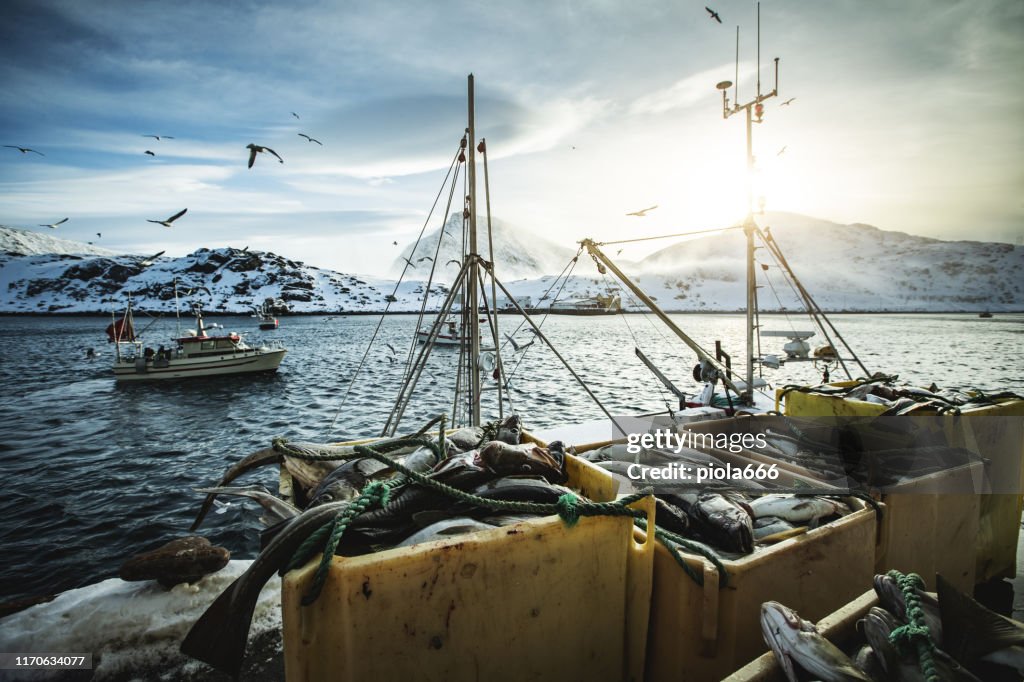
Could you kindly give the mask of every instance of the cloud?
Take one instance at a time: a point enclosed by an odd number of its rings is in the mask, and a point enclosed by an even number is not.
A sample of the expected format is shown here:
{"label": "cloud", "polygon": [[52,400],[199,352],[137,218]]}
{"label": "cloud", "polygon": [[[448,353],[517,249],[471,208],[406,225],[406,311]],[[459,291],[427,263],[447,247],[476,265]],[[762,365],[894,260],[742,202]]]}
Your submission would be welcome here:
{"label": "cloud", "polygon": [[[669,86],[640,97],[634,100],[628,110],[631,115],[646,114],[660,114],[679,109],[685,109],[698,104],[706,104],[717,82],[721,81],[723,74],[733,75],[735,67],[732,63],[724,63],[681,79]],[[740,79],[746,79],[755,74],[756,68],[751,62],[740,62]],[[731,99],[732,90],[730,88],[729,94]]]}

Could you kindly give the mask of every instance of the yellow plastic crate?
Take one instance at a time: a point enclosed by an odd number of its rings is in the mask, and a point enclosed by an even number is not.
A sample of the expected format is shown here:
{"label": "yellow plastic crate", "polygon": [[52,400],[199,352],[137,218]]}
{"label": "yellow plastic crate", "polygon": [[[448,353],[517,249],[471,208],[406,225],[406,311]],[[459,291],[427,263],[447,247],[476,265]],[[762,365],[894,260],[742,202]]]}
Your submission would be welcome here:
{"label": "yellow plastic crate", "polygon": [[[1024,416],[1024,400],[1006,399],[997,404],[964,410],[960,416],[945,416],[943,420],[949,445],[967,448],[990,460],[990,478],[1019,491],[1024,489],[1024,419],[1004,419]],[[1019,494],[985,494],[980,497],[976,549],[975,580],[980,583],[999,577],[1013,577],[1016,572],[1016,552],[1021,516],[1024,509],[1024,497]],[[785,414],[798,417],[823,416],[877,416],[886,410],[885,406],[864,401],[792,391],[785,396]],[[854,382],[836,382],[830,386],[851,386]]]}
{"label": "yellow plastic crate", "polygon": [[[334,557],[324,589],[314,604],[301,607],[301,600],[315,572],[317,560],[286,575],[281,585],[286,677],[290,682],[317,680],[457,680],[642,679],[653,570],[653,542],[636,543],[630,517],[586,517],[570,528],[556,516],[365,556]],[[595,501],[613,501],[617,486],[608,473],[572,456],[566,460],[570,484]],[[653,497],[636,503],[653,519]]]}
{"label": "yellow plastic crate", "polygon": [[723,561],[729,576],[727,588],[719,589],[718,573],[705,558],[683,553],[686,563],[705,576],[703,588],[690,579],[661,544],[655,546],[654,575],[645,678],[650,682],[719,680],[768,649],[761,636],[759,616],[762,602],[773,600],[783,603],[810,619],[820,618],[854,598],[873,579],[875,562],[876,516],[873,509],[856,500],[852,502],[860,509],[843,518],[740,559]]}

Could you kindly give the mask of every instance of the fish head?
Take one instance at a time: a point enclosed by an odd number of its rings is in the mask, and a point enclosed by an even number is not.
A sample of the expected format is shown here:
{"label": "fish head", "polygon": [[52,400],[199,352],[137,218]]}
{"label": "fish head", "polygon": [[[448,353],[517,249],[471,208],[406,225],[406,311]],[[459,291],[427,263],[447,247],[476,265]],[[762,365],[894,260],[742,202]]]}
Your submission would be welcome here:
{"label": "fish head", "polygon": [[771,601],[762,604],[760,617],[762,632],[765,641],[771,649],[786,675],[787,679],[792,682],[796,682],[797,676],[792,657],[792,653],[795,647],[800,632],[804,631],[804,621],[797,613],[777,602]]}
{"label": "fish head", "polygon": [[345,502],[353,500],[360,493],[345,482],[338,481],[324,487],[318,492],[314,496],[307,506],[309,508],[333,502]]}
{"label": "fish head", "polygon": [[891,615],[887,611],[874,606],[857,625],[884,669],[888,674],[895,675],[900,665],[900,656],[889,638],[892,630]]}
{"label": "fish head", "polygon": [[531,444],[511,445],[494,439],[478,451],[478,463],[499,475],[534,475],[541,476],[554,483],[561,483],[568,479],[564,469],[564,455],[561,461],[546,448]]}
{"label": "fish head", "polygon": [[903,593],[895,582],[890,576],[883,574],[875,574],[873,582],[874,589],[879,599],[879,601],[886,610],[894,614],[901,619],[905,619],[905,603]]}

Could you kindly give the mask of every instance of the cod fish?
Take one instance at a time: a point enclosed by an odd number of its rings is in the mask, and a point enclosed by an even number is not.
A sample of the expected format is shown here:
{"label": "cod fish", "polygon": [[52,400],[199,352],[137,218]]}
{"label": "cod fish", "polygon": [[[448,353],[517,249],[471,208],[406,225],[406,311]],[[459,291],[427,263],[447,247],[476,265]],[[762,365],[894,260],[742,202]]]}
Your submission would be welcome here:
{"label": "cod fish", "polygon": [[465,517],[455,517],[434,523],[416,532],[401,542],[395,547],[405,547],[436,540],[445,539],[457,535],[475,532],[483,530],[494,530],[496,526]]}
{"label": "cod fish", "polygon": [[457,448],[459,452],[466,452],[474,449],[481,445],[484,437],[484,433],[482,427],[477,426],[475,427],[466,427],[458,430],[447,436],[447,439]]}
{"label": "cod fish", "polygon": [[[390,466],[372,458],[358,458],[344,463],[325,477],[311,495],[310,507],[334,501],[348,501],[356,498],[369,482],[395,474]],[[426,473],[436,465],[437,459],[432,450],[425,448],[419,448],[413,452],[396,459],[406,467],[418,473]]]}
{"label": "cod fish", "polygon": [[[902,682],[925,682],[925,677],[914,654],[901,656],[890,640],[891,632],[902,624],[893,614],[879,607],[872,607],[863,620],[858,622],[858,627],[863,633],[886,673],[888,679],[893,679]],[[980,680],[941,649],[937,648],[931,653],[940,680],[954,682],[980,682]]]}
{"label": "cod fish", "polygon": [[495,440],[512,445],[519,445],[521,440],[522,427],[521,418],[516,414],[512,414],[499,424],[497,430],[497,434]]}
{"label": "cod fish", "polygon": [[773,494],[756,498],[749,503],[755,517],[759,518],[771,516],[776,517],[795,524],[816,526],[821,519],[829,516],[849,513],[849,507],[839,502],[821,497],[802,497],[780,494]]}
{"label": "cod fish", "polygon": [[324,477],[310,495],[310,501],[307,508],[330,502],[353,500],[376,474],[388,468],[385,464],[371,458],[358,458],[343,462],[336,468]]}
{"label": "cod fish", "polygon": [[[873,581],[873,586],[880,603],[884,609],[903,622],[908,622],[906,611],[905,598],[901,589],[892,578],[884,574],[876,574]],[[928,628],[934,642],[938,644],[944,642],[944,637],[938,599],[934,594],[923,590],[915,590],[922,608],[925,624]]]}
{"label": "cod fish", "polygon": [[293,518],[301,513],[299,509],[287,502],[275,496],[262,486],[254,485],[243,487],[221,487],[196,489],[196,492],[203,493],[213,496],[220,495],[230,495],[246,497],[259,503],[268,514],[262,519],[266,526],[271,526],[282,521]]}
{"label": "cod fish", "polygon": [[690,527],[694,530],[705,540],[722,550],[743,554],[753,553],[753,532],[751,516],[743,507],[724,495],[712,492],[665,495],[666,499],[687,513],[691,522]]}
{"label": "cod fish", "polygon": [[565,458],[564,447],[560,441],[553,442],[546,448],[529,443],[517,445],[512,445],[496,440],[486,444],[479,450],[478,459],[482,465],[499,475],[525,474],[542,476],[553,483],[564,483],[567,479],[565,468]]}
{"label": "cod fish", "polygon": [[753,521],[753,536],[755,540],[759,540],[764,537],[792,531],[797,527],[784,520],[777,517],[767,516],[765,517],[755,518]]}
{"label": "cod fish", "polygon": [[802,619],[796,612],[774,601],[762,603],[760,619],[763,637],[774,653],[789,682],[798,682],[796,666],[811,674],[813,679],[825,682],[871,682],[869,678],[854,666],[849,657],[818,633],[814,624]]}
{"label": "cod fish", "polygon": [[979,659],[1010,666],[1019,670],[1024,668],[1024,624],[1008,618],[990,610],[956,588],[941,575],[936,575],[936,583],[944,637],[943,644],[948,653],[966,665],[971,665]]}
{"label": "cod fish", "polygon": [[[215,487],[224,487],[243,474],[266,465],[282,462],[282,455],[271,448],[265,448],[247,456],[230,468],[225,473]],[[213,505],[215,494],[209,494],[203,503],[191,527],[190,532],[196,531]]]}
{"label": "cod fish", "polygon": [[339,502],[322,505],[304,512],[290,521],[287,526],[274,537],[243,574],[224,590],[195,623],[180,645],[180,650],[186,655],[204,662],[219,670],[238,678],[244,656],[252,617],[260,591],[274,573],[286,566],[300,546],[312,533],[331,520],[344,504]]}

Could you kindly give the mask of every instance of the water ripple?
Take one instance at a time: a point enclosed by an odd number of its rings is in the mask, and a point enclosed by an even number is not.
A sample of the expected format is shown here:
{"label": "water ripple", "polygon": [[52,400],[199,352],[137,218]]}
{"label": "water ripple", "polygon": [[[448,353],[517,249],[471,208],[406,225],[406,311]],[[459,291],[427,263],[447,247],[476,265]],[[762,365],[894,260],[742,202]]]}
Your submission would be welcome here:
{"label": "water ripple", "polygon": [[[369,354],[359,384],[340,407],[378,319],[370,316],[324,317],[287,317],[279,330],[265,336],[281,340],[291,350],[277,375],[143,384],[116,384],[110,375],[103,334],[108,318],[6,317],[0,328],[0,378],[11,397],[0,411],[0,472],[9,487],[0,504],[0,540],[7,558],[0,569],[0,599],[56,592],[114,575],[122,560],[186,533],[203,497],[192,489],[215,483],[227,467],[279,436],[305,440],[350,439],[379,433],[400,387],[400,365],[389,362],[388,341],[405,357],[415,320],[410,316],[390,316],[383,325],[380,347]],[[1024,363],[1018,350],[1024,315],[1000,315],[981,324],[970,315],[844,315],[833,318],[870,370],[898,373],[905,382],[1024,391]],[[613,414],[662,409],[676,401],[634,356],[636,343],[684,391],[697,392],[691,377],[694,354],[645,319],[550,317],[543,329]],[[517,366],[508,395],[531,429],[604,417],[556,358],[539,341],[522,353],[502,352],[507,371]],[[402,425],[412,429],[440,412],[451,413],[458,352],[440,348],[433,355]],[[202,532],[241,558],[253,557],[258,549],[258,506],[235,500],[223,514],[211,514]],[[734,358],[742,357],[743,315],[676,315],[675,321],[707,349],[718,339]],[[765,376],[774,383],[818,383],[819,375],[810,363],[789,366]],[[271,467],[248,474],[241,482],[276,487],[276,471]],[[790,329],[788,318],[768,315],[761,319],[765,329]],[[252,328],[251,318],[218,319],[229,329]],[[485,413],[493,414],[497,397],[485,394]],[[102,359],[87,361],[84,349],[95,347]],[[501,318],[503,328],[514,329],[513,318]],[[46,343],[26,344],[24,339],[43,339]]]}

